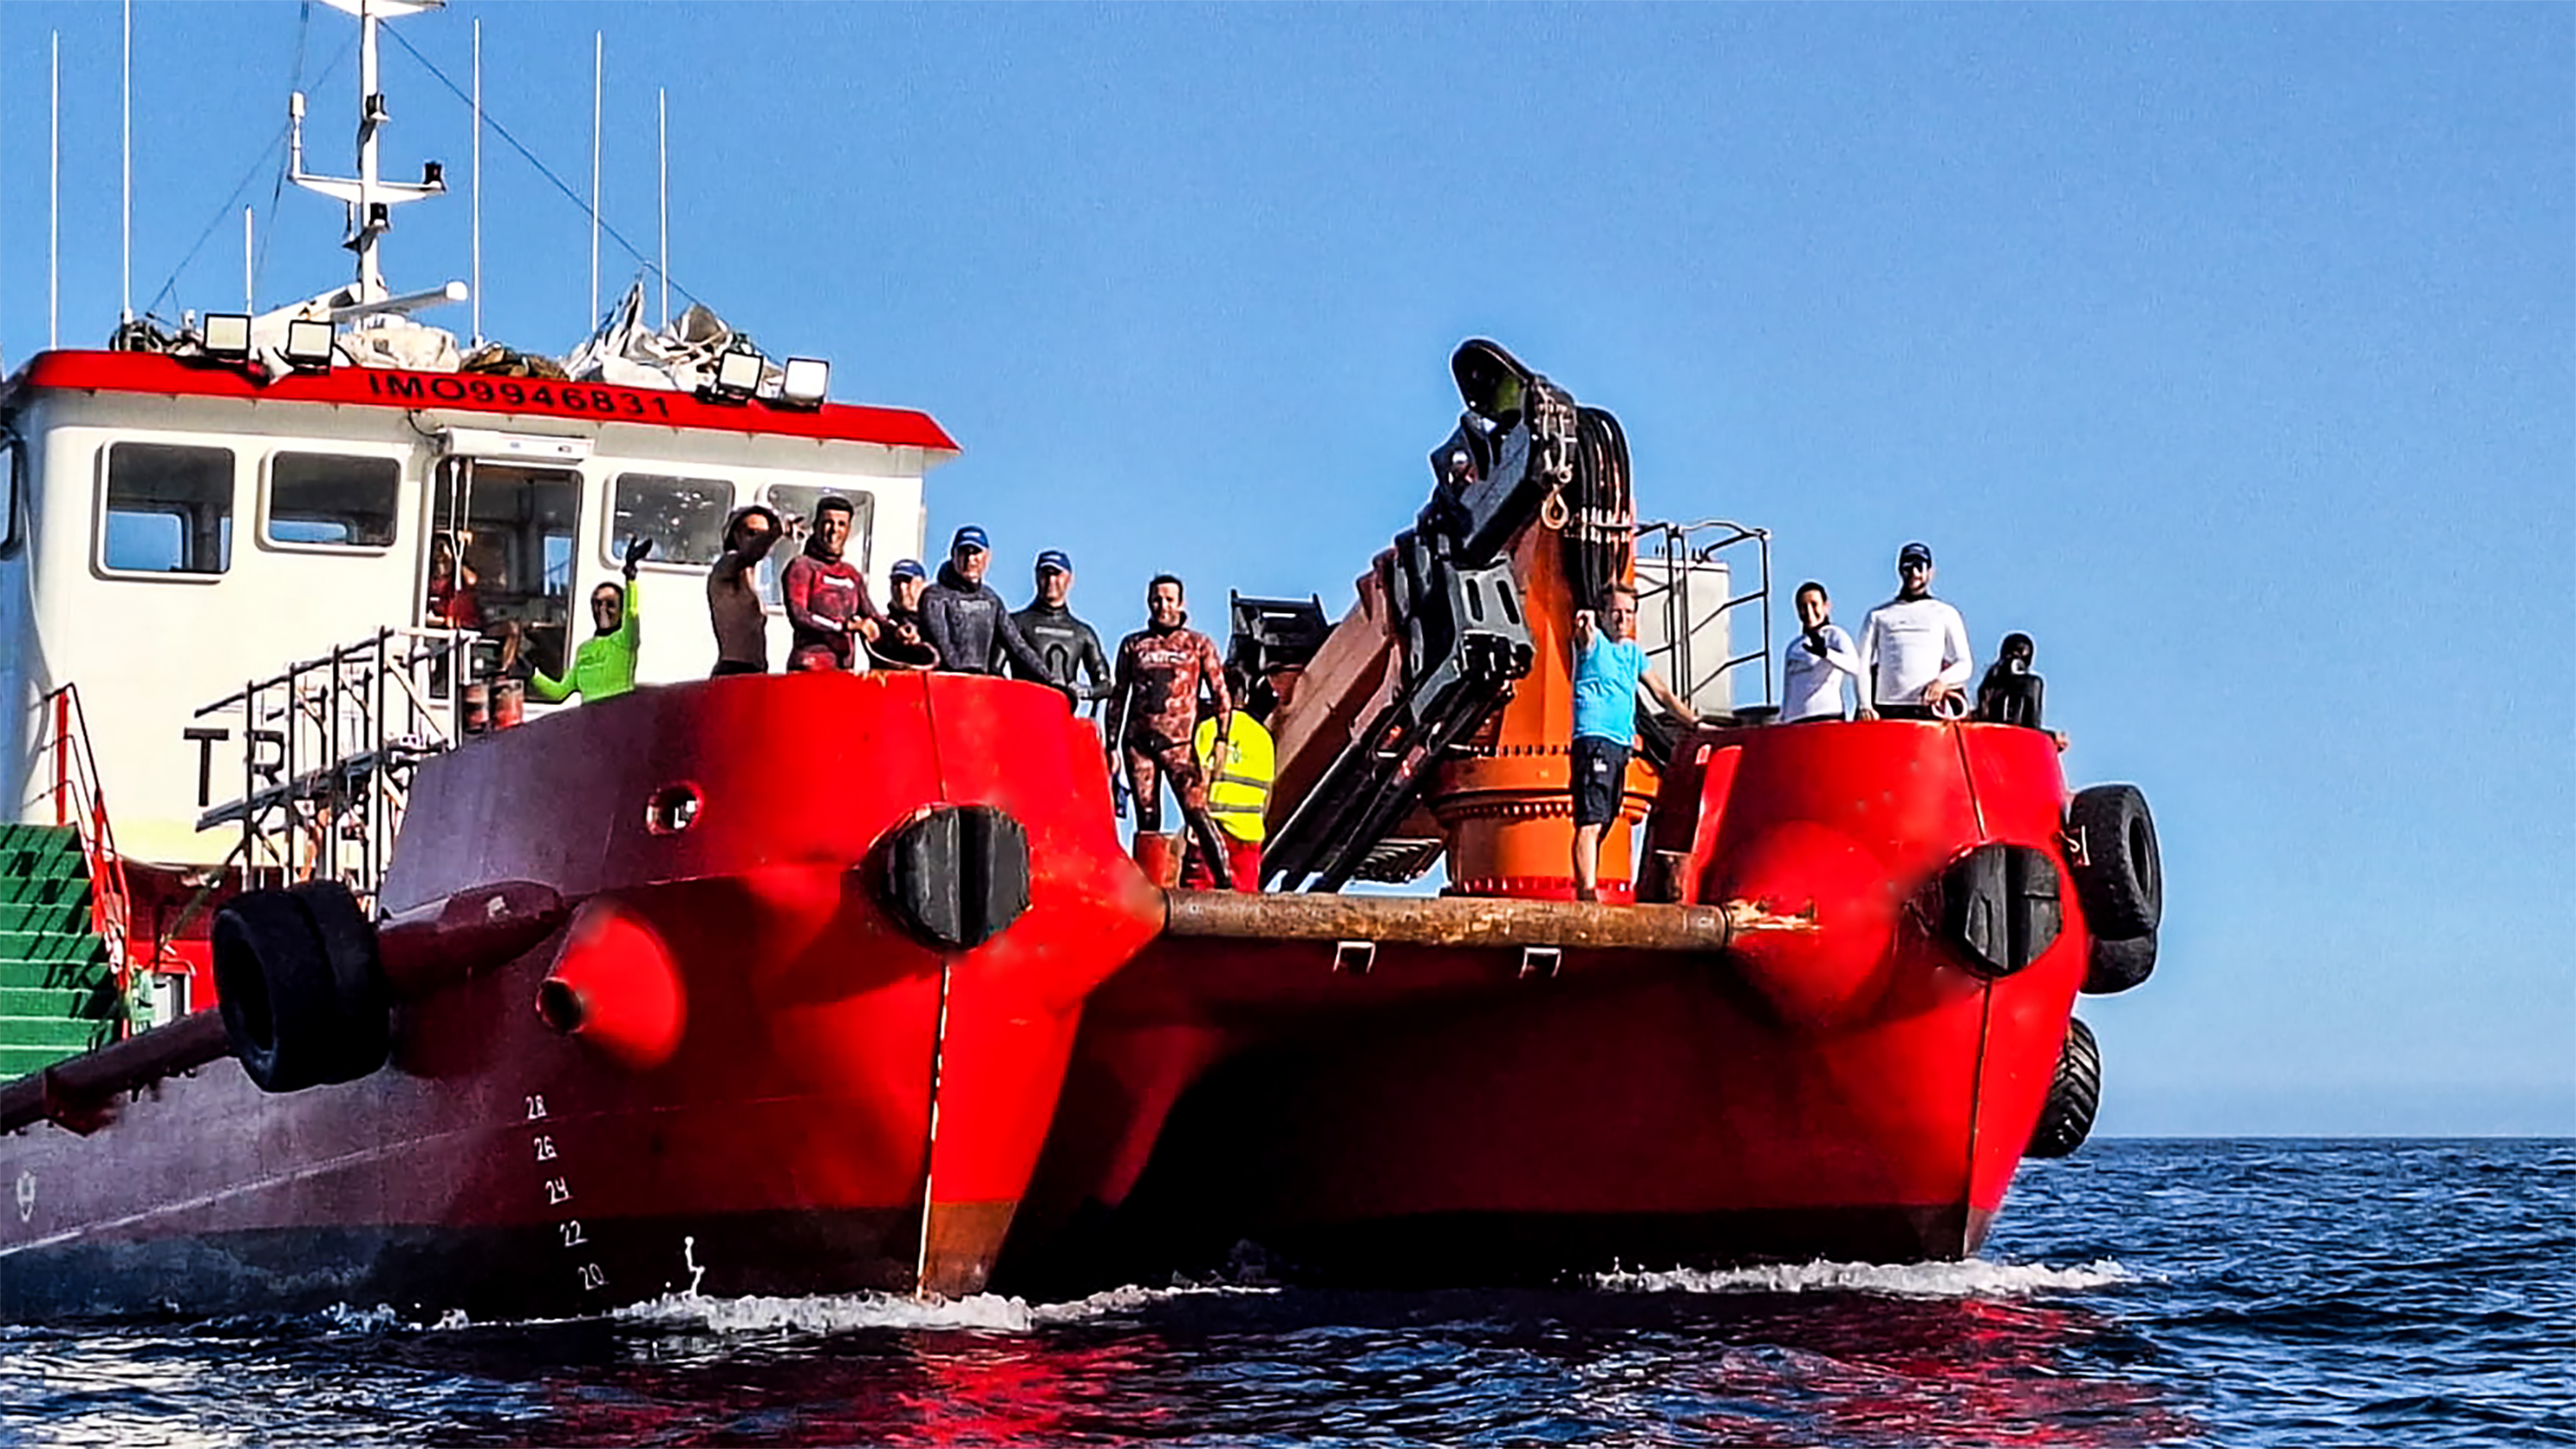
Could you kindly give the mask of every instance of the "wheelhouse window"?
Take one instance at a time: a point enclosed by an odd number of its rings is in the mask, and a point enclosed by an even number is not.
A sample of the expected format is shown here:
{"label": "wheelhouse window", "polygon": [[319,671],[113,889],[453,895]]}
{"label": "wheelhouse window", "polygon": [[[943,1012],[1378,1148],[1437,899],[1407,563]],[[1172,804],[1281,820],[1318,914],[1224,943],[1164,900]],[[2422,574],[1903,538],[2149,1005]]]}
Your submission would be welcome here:
{"label": "wheelhouse window", "polygon": [[638,537],[653,540],[652,562],[696,566],[711,565],[721,553],[723,521],[733,505],[734,485],[725,480],[625,472],[613,484],[608,534],[602,558],[606,563],[622,565],[627,547]]}
{"label": "wheelhouse window", "polygon": [[785,536],[759,568],[756,584],[763,599],[771,608],[784,608],[778,588],[778,571],[803,547],[810,532],[815,505],[825,496],[834,496],[847,500],[853,508],[851,536],[844,550],[844,558],[863,573],[869,569],[872,537],[873,495],[846,487],[799,484],[773,484],[761,491],[760,500],[778,512],[785,526]]}
{"label": "wheelhouse window", "polygon": [[120,442],[108,448],[106,497],[99,547],[99,564],[110,570],[145,573],[215,575],[228,570],[232,531],[234,456],[229,449],[186,445]]}
{"label": "wheelhouse window", "polygon": [[271,458],[266,533],[269,540],[279,543],[373,549],[391,546],[395,539],[401,465],[393,459],[282,451]]}
{"label": "wheelhouse window", "polygon": [[517,640],[513,653],[552,675],[561,675],[568,654],[569,594],[582,478],[574,472],[460,459],[441,470],[436,483],[423,603],[423,622],[477,631],[498,640]]}
{"label": "wheelhouse window", "polygon": [[0,502],[6,505],[5,517],[0,517],[0,558],[12,557],[21,549],[25,534],[24,517],[25,503],[24,494],[29,467],[27,446],[23,438],[10,434],[0,436],[0,448],[5,448],[6,485],[0,485]]}

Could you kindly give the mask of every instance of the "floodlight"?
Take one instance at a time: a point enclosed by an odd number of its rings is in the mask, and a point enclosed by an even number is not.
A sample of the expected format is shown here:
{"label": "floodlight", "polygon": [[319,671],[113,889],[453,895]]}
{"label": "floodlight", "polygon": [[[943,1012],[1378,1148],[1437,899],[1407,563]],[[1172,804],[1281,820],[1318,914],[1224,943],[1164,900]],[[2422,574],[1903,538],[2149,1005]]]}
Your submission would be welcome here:
{"label": "floodlight", "polygon": [[332,365],[336,341],[336,329],[330,321],[317,319],[295,319],[288,321],[282,353],[291,366],[327,371]]}
{"label": "floodlight", "polygon": [[719,360],[713,387],[714,392],[721,397],[736,400],[750,398],[757,390],[764,374],[765,358],[756,350],[738,347],[724,353]]}
{"label": "floodlight", "polygon": [[247,314],[222,314],[210,313],[205,317],[202,333],[202,345],[209,356],[229,361],[247,360],[251,350],[251,317]]}
{"label": "floodlight", "polygon": [[830,366],[828,360],[808,358],[790,358],[784,364],[780,391],[777,401],[783,405],[799,407],[819,407],[825,400],[828,390]]}

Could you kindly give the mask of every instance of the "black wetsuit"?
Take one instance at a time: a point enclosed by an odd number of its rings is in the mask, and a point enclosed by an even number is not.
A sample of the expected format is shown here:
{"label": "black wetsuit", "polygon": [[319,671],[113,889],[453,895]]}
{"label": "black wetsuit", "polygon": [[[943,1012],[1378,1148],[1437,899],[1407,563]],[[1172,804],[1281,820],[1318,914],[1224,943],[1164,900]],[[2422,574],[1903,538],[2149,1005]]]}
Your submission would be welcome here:
{"label": "black wetsuit", "polygon": [[[1086,676],[1090,682],[1082,698],[1099,700],[1109,695],[1111,675],[1109,664],[1094,630],[1063,606],[1036,601],[1010,615],[1042,660],[1050,676],[1045,681],[1079,686]],[[1011,671],[1014,678],[1031,678],[1014,660]]]}
{"label": "black wetsuit", "polygon": [[942,563],[936,584],[924,593],[921,608],[925,637],[939,653],[942,670],[982,674],[996,674],[1002,657],[1006,654],[1022,678],[1061,686],[1019,628],[1000,595],[988,585],[968,582],[951,564]]}

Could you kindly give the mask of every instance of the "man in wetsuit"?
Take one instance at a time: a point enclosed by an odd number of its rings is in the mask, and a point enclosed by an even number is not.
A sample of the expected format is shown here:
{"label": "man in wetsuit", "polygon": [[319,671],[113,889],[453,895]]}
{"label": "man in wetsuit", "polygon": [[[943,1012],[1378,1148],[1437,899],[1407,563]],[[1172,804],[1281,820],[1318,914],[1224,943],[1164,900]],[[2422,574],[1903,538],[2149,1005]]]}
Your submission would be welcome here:
{"label": "man in wetsuit", "polygon": [[753,581],[753,573],[783,534],[778,516],[768,507],[755,504],[738,509],[727,518],[723,536],[724,551],[711,568],[706,586],[711,623],[718,647],[718,658],[710,677],[766,673],[766,615]]}
{"label": "man in wetsuit", "polygon": [[[1105,699],[1109,692],[1110,670],[1094,629],[1069,611],[1068,600],[1074,577],[1069,556],[1059,549],[1040,552],[1035,563],[1036,595],[1028,606],[1011,614],[1013,619],[1043,661],[1050,681],[1079,686],[1085,676],[1090,683],[1084,699]],[[1029,678],[1014,664],[1013,677]]]}
{"label": "man in wetsuit", "polygon": [[928,642],[920,608],[928,580],[922,564],[912,559],[897,560],[888,573],[892,601],[885,610],[885,626],[870,647],[871,654],[880,662],[907,668],[922,669],[936,668],[939,662]]}
{"label": "man in wetsuit", "polygon": [[1168,780],[1219,890],[1234,886],[1226,848],[1207,812],[1205,783],[1192,748],[1202,686],[1212,697],[1214,709],[1209,761],[1216,772],[1225,770],[1233,709],[1220,655],[1210,638],[1186,627],[1183,584],[1169,574],[1156,576],[1147,589],[1148,626],[1124,638],[1117,653],[1110,696],[1121,758],[1131,786],[1140,836],[1161,832],[1160,780]]}
{"label": "man in wetsuit", "polygon": [[564,678],[557,681],[538,669],[528,680],[528,689],[543,703],[559,703],[576,694],[586,703],[596,703],[634,690],[640,632],[637,579],[638,564],[652,550],[652,538],[633,539],[624,555],[623,586],[600,583],[590,598],[596,633],[579,644]]}
{"label": "man in wetsuit", "polygon": [[1934,571],[1930,548],[1922,542],[1908,542],[1899,553],[1900,594],[1867,614],[1858,644],[1862,675],[1861,719],[1935,720],[1946,700],[1959,695],[1962,705],[1972,666],[1972,652],[1960,611],[1929,593]]}
{"label": "man in wetsuit", "polygon": [[858,653],[853,635],[876,639],[884,617],[872,599],[864,577],[844,557],[854,518],[853,504],[835,494],[817,500],[811,532],[802,551],[781,572],[781,592],[792,630],[789,671],[852,669]]}
{"label": "man in wetsuit", "polygon": [[983,581],[990,557],[987,536],[979,526],[969,525],[957,529],[948,561],[941,568],[937,582],[924,594],[922,609],[925,636],[940,656],[940,668],[954,672],[994,675],[1006,655],[1019,678],[1050,684],[1072,694],[1071,687],[1055,677],[1020,629],[1000,595]]}

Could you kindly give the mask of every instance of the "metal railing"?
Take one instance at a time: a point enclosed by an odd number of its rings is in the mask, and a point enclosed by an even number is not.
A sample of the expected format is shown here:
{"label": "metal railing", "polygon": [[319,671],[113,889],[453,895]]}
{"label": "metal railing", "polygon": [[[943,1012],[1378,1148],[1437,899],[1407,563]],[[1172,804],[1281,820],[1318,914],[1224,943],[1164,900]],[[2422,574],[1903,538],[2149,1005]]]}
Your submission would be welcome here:
{"label": "metal railing", "polygon": [[[1665,642],[1648,655],[1681,696],[1697,704],[1701,690],[1718,683],[1729,671],[1748,664],[1760,663],[1763,708],[1777,704],[1773,672],[1770,531],[1722,519],[1690,523],[1652,522],[1638,525],[1635,536],[1638,563],[1660,565],[1660,578],[1650,580],[1641,566],[1638,603],[1641,618],[1661,609]],[[1757,564],[1755,586],[1712,602],[1696,596],[1693,585],[1699,566],[1732,564],[1723,555],[1749,547]],[[1715,624],[1721,640],[1732,640],[1731,614],[1748,605],[1758,606],[1761,632],[1755,649],[1724,653],[1713,663],[1699,659],[1697,634]],[[1729,710],[1739,709],[1729,680]],[[1730,591],[1737,570],[1727,567]]]}
{"label": "metal railing", "polygon": [[[272,873],[281,883],[319,878],[338,880],[370,903],[393,853],[414,769],[420,761],[451,748],[464,732],[474,634],[448,629],[388,628],[295,665],[197,709],[195,719],[228,715],[231,726],[191,728],[184,736],[199,747],[199,830],[238,824],[244,882]],[[211,803],[214,747],[237,737],[240,745],[240,794],[230,801]]]}
{"label": "metal railing", "polygon": [[[121,855],[116,846],[77,685],[67,682],[44,696],[39,703],[41,718],[40,750],[52,756],[52,781],[37,798],[37,805],[51,799],[57,826],[76,826],[89,871],[92,930],[106,943],[120,994],[130,987],[132,961],[128,953],[130,894]],[[127,1028],[120,1018],[120,1036]]]}

